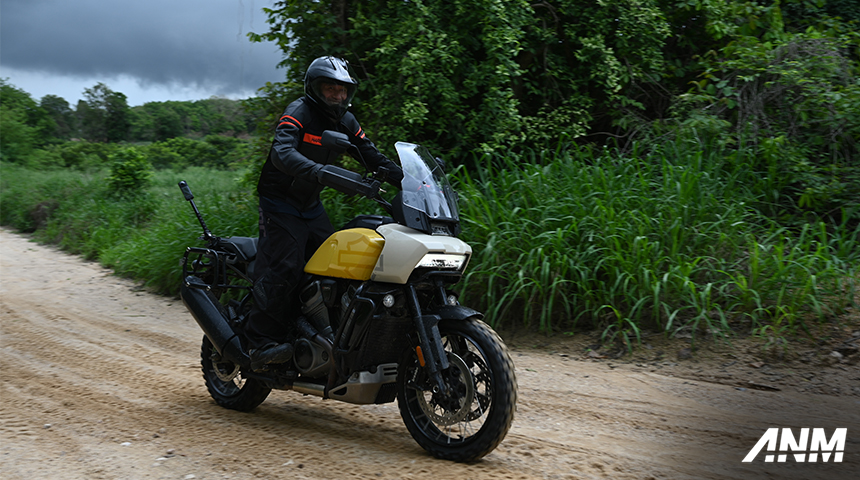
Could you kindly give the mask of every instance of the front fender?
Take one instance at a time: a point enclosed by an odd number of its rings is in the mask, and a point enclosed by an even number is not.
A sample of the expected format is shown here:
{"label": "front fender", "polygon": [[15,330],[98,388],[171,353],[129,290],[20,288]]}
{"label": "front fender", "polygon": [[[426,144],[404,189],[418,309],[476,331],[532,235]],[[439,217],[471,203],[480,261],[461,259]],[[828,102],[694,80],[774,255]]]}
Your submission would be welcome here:
{"label": "front fender", "polygon": [[462,321],[471,318],[483,319],[484,315],[476,310],[460,305],[450,306],[452,305],[447,305],[435,309],[431,312],[425,312],[428,314],[438,315],[443,320],[449,320]]}

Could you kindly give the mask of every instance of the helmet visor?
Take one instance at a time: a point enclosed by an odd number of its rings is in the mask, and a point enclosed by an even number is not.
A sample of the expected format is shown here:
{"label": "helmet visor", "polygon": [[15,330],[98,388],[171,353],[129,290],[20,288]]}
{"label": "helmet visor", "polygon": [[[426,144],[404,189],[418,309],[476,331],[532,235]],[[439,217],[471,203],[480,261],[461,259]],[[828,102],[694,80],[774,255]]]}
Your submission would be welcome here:
{"label": "helmet visor", "polygon": [[322,77],[313,80],[310,85],[311,93],[320,104],[340,116],[344,114],[350,105],[356,91],[356,85],[338,82],[328,78]]}

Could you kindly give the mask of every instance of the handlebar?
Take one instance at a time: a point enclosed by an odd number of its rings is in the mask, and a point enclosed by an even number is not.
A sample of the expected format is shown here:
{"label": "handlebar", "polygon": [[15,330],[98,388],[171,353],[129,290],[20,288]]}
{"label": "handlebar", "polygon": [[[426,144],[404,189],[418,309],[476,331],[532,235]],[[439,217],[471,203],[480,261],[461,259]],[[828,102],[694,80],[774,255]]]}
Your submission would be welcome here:
{"label": "handlebar", "polygon": [[[380,196],[380,184],[385,181],[391,173],[382,168],[378,175],[372,175],[368,177],[363,177],[359,174],[333,165],[325,165],[317,171],[317,179],[322,185],[331,187],[349,195],[357,194],[377,202],[390,214],[392,214],[392,205]],[[370,170],[357,147],[351,143],[348,136],[340,132],[327,130],[322,133],[321,142],[322,146],[339,153],[349,152],[353,154],[365,168]]]}

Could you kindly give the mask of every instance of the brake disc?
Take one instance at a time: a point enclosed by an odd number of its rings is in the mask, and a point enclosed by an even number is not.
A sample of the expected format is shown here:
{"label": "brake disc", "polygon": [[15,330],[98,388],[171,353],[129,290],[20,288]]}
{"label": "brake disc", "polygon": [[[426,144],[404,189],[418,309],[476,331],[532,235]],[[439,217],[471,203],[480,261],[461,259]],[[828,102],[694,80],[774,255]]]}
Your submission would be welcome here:
{"label": "brake disc", "polygon": [[[470,370],[462,359],[457,355],[451,352],[447,352],[449,364],[459,371],[459,380],[465,387],[465,393],[458,398],[447,400],[454,400],[454,402],[446,402],[446,404],[455,403],[457,406],[454,410],[447,405],[441,405],[436,399],[436,394],[431,395],[429,399],[424,395],[418,395],[418,402],[423,412],[438,426],[448,426],[453,425],[462,421],[469,415],[472,409],[472,403],[475,397],[475,385]],[[454,388],[449,388],[455,396]],[[448,385],[448,387],[453,387],[453,385]]]}

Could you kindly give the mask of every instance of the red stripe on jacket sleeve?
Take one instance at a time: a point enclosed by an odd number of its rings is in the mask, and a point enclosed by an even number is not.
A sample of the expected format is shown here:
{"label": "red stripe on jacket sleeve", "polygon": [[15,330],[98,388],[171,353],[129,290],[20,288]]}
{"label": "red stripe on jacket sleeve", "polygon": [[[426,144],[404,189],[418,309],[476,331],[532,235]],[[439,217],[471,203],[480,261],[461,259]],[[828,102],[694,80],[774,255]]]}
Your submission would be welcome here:
{"label": "red stripe on jacket sleeve", "polygon": [[283,121],[286,119],[292,120],[293,122],[297,123],[299,128],[303,128],[303,126],[300,121],[288,115],[284,115],[279,119],[282,121],[279,125],[279,126],[285,124],[283,123],[288,123],[294,126],[297,126],[291,122]]}

